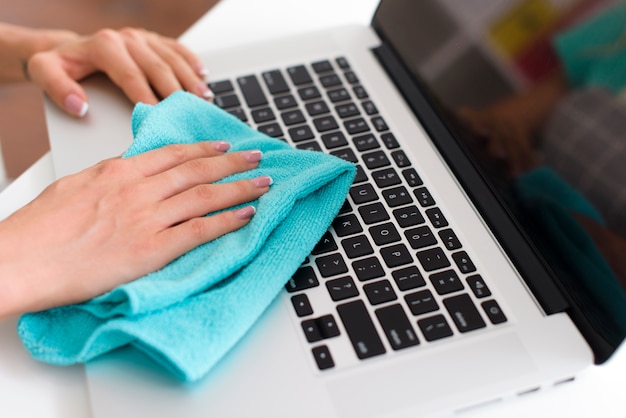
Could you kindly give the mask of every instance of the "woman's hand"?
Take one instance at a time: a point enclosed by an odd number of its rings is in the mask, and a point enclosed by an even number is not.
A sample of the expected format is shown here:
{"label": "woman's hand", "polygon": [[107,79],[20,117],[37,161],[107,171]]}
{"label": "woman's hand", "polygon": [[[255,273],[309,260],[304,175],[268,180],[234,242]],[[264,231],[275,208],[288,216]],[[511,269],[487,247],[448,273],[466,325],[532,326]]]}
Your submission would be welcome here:
{"label": "woman's hand", "polygon": [[217,184],[213,183],[227,176],[257,167],[261,154],[258,150],[223,154],[230,147],[224,142],[204,142],[191,145],[172,145],[126,159],[117,158],[104,161],[88,169],[55,182],[33,201],[0,224],[0,317],[85,301],[160,268],[179,256],[201,244],[244,226],[254,213],[254,207],[246,206],[236,210],[228,210],[209,216],[204,215],[255,200],[269,190],[271,179],[265,176],[253,179]]}
{"label": "woman's hand", "polygon": [[35,53],[28,59],[27,68],[28,77],[43,89],[55,103],[72,115],[80,117],[84,116],[88,109],[88,99],[85,92],[78,82],[89,75],[98,72],[104,72],[114,83],[118,85],[133,103],[141,102],[155,105],[160,98],[165,98],[175,91],[182,89],[196,94],[206,99],[212,99],[212,94],[203,79],[206,75],[206,70],[197,56],[175,40],[141,29],[126,28],[118,31],[109,29],[104,29],[90,36],[79,36],[69,37],[49,49]]}

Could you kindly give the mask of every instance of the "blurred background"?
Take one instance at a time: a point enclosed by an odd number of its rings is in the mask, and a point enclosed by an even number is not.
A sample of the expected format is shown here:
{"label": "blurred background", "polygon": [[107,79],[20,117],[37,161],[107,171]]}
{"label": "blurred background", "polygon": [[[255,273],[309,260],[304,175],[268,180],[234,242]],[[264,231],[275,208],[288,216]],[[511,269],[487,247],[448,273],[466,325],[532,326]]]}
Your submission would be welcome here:
{"label": "blurred background", "polygon": [[[214,5],[219,0],[25,0],[0,2],[0,21],[34,27],[70,29],[82,34],[89,34],[103,27],[118,28],[127,26],[142,27],[175,38],[179,36]],[[8,177],[15,178],[49,150],[41,91],[27,83],[0,86],[0,139]]]}

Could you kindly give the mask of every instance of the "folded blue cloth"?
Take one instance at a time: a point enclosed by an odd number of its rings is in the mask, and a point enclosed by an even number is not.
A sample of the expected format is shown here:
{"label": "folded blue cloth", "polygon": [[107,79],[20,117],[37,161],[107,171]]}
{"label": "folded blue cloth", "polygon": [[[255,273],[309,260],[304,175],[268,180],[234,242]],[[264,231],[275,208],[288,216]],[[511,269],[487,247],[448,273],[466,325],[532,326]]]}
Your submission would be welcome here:
{"label": "folded blue cloth", "polygon": [[130,344],[162,364],[182,380],[193,381],[202,378],[249,329],[270,304],[317,243],[340,209],[355,175],[355,167],[348,162],[319,152],[296,150],[280,140],[261,134],[215,106],[187,93],[179,92],[155,106],[139,105],[135,108],[132,123],[135,140],[124,156],[130,156],[172,143],[190,143],[200,140],[228,140],[232,145],[231,150],[261,149],[264,155],[257,169],[229,177],[224,181],[268,175],[275,180],[269,192],[254,202],[258,211],[246,227],[194,249],[161,269],[85,303],[24,315],[19,321],[18,332],[25,346],[36,359],[53,364],[66,365],[87,361],[116,348]]}

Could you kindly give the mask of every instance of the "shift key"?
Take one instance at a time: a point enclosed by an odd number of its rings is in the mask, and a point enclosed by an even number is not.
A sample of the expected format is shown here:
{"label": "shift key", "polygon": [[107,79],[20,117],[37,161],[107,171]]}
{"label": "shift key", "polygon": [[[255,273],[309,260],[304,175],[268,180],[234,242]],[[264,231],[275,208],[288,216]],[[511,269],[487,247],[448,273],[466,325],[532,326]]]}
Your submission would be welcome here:
{"label": "shift key", "polygon": [[337,306],[337,310],[348,335],[359,359],[364,359],[379,355],[384,354],[386,351],[363,301],[359,300],[343,304]]}

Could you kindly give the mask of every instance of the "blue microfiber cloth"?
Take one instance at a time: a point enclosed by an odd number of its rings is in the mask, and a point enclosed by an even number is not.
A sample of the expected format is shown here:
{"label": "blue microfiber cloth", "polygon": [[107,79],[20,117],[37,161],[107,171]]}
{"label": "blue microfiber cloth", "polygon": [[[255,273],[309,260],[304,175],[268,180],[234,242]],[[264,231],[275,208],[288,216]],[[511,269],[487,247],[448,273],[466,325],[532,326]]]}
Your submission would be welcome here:
{"label": "blue microfiber cloth", "polygon": [[135,139],[125,156],[131,156],[172,143],[190,143],[201,140],[228,140],[232,145],[231,151],[259,149],[265,153],[257,169],[229,177],[226,181],[269,174],[274,180],[269,192],[254,202],[258,212],[245,227],[199,247],[173,261],[162,269],[119,287],[88,302],[25,315],[19,321],[18,332],[25,346],[36,359],[53,364],[66,365],[87,361],[119,347],[129,344],[144,352],[185,381],[195,381],[204,376],[218,361],[245,334],[273,300],[314,247],[341,208],[355,174],[355,168],[352,164],[323,153],[293,149],[283,141],[261,134],[219,108],[188,93],[177,92],[156,106],[137,105],[133,114],[132,126]]}

